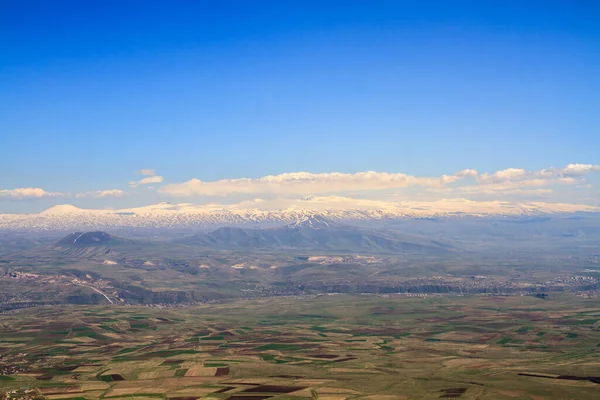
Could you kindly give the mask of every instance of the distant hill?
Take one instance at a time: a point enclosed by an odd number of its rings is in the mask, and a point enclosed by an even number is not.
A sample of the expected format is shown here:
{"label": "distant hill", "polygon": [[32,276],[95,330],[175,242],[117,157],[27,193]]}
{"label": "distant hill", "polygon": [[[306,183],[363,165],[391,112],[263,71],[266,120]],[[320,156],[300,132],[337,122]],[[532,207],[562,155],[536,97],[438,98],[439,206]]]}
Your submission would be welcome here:
{"label": "distant hill", "polygon": [[382,253],[396,253],[410,251],[435,252],[446,252],[448,248],[425,238],[391,235],[381,232],[340,224],[319,216],[304,218],[293,223],[279,228],[257,229],[247,229],[227,227],[218,229],[209,233],[201,233],[179,240],[179,242],[189,245],[209,247],[218,249],[245,250],[301,249],[306,250],[355,252]]}
{"label": "distant hill", "polygon": [[64,255],[77,256],[84,256],[89,257],[94,256],[107,255],[114,252],[114,248],[125,245],[134,244],[135,242],[129,239],[114,236],[102,231],[96,231],[92,232],[74,232],[61,239],[52,246],[55,250],[60,250]]}
{"label": "distant hill", "polygon": [[131,240],[114,236],[102,231],[96,231],[94,232],[75,232],[66,236],[55,244],[55,246],[75,246],[80,247],[87,246],[91,246],[114,245],[119,244],[132,243]]}

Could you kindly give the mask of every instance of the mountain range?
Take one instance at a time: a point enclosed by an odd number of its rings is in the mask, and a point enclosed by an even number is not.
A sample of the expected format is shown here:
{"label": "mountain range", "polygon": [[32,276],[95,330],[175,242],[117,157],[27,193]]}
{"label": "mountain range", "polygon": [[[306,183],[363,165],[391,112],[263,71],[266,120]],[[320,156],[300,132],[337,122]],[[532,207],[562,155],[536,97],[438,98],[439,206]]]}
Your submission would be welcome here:
{"label": "mountain range", "polygon": [[362,252],[371,253],[375,252],[398,253],[413,251],[442,252],[449,248],[438,242],[433,241],[426,238],[398,233],[394,234],[341,224],[332,221],[319,216],[312,216],[281,227],[261,229],[245,229],[233,227],[223,227],[208,233],[201,233],[178,240],[182,244],[201,246],[216,249],[239,250],[251,250],[300,249],[318,251]]}
{"label": "mountain range", "polygon": [[[342,224],[320,217],[308,217],[302,220],[281,227],[267,228],[256,228],[222,227],[206,233],[203,232],[166,242],[169,247],[176,252],[187,252],[186,247],[190,246],[200,250],[243,250],[247,252],[262,251],[298,250],[324,252],[333,251],[347,253],[397,253],[418,252],[437,253],[451,251],[451,246],[425,237],[397,232],[385,232]],[[153,247],[157,244],[152,241],[136,241],[99,231],[92,232],[72,232],[49,247],[65,256],[88,257],[105,256],[116,252],[124,256],[138,254],[141,249]]]}
{"label": "mountain range", "polygon": [[473,201],[462,199],[451,199],[432,202],[405,202],[379,206],[370,206],[340,209],[313,206],[314,201],[306,201],[306,208],[290,208],[278,210],[267,210],[218,206],[200,206],[192,204],[178,204],[162,203],[143,207],[115,210],[105,210],[83,209],[70,205],[57,205],[37,214],[0,214],[0,230],[28,230],[45,231],[86,230],[110,228],[211,228],[226,226],[244,226],[261,225],[280,226],[297,222],[308,218],[321,217],[333,222],[347,222],[413,219],[417,218],[498,217],[533,216],[578,213],[600,213],[600,207],[557,203],[515,203],[495,201]]}

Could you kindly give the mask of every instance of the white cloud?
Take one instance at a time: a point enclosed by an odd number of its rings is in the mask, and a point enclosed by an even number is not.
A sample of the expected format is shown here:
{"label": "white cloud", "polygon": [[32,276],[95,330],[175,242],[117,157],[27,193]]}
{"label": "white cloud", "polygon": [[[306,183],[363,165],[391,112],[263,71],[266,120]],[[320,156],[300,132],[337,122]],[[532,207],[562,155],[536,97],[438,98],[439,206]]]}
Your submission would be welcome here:
{"label": "white cloud", "polygon": [[378,190],[400,188],[412,186],[439,187],[456,181],[462,178],[455,176],[443,175],[439,177],[420,177],[399,173],[390,173],[369,171],[351,174],[334,172],[316,174],[305,172],[286,173],[278,175],[270,175],[254,179],[250,178],[226,179],[209,182],[193,179],[183,183],[167,185],[160,189],[162,193],[174,196],[191,196],[195,195],[210,196],[225,196],[233,194],[246,194],[263,193],[295,195],[300,194],[345,192],[350,191]]}
{"label": "white cloud", "polygon": [[[253,199],[226,206],[227,209],[236,210],[251,210],[255,209],[268,211],[272,210],[285,209],[291,210],[292,209],[302,210],[306,209],[315,210],[322,210],[326,209],[333,210],[359,209],[370,210],[375,210],[398,206],[399,203],[381,200],[363,199],[339,196],[316,196],[312,195],[301,198],[275,198],[267,200],[263,199]],[[207,206],[214,208],[223,208],[223,205],[216,204]]]}
{"label": "white cloud", "polygon": [[145,185],[155,183],[159,183],[163,182],[164,178],[161,176],[153,175],[155,176],[149,176],[138,181],[133,181],[129,182],[129,186],[132,187],[136,187],[141,185]]}
{"label": "white cloud", "polygon": [[137,181],[130,181],[129,186],[133,188],[137,187],[141,185],[146,185],[154,183],[161,183],[165,179],[161,176],[156,175],[155,169],[141,169],[135,172],[137,174],[147,176]]}
{"label": "white cloud", "polygon": [[23,199],[31,199],[49,197],[54,197],[63,196],[63,193],[53,192],[48,192],[41,188],[16,188],[14,189],[10,189],[0,190],[0,198]]}
{"label": "white cloud", "polygon": [[471,169],[460,171],[454,175],[464,177],[468,176],[476,179],[477,184],[447,186],[440,188],[430,188],[429,192],[445,193],[446,194],[459,193],[494,195],[526,195],[547,196],[555,192],[550,188],[565,185],[576,185],[585,186],[585,175],[593,172],[600,171],[600,165],[584,164],[570,164],[563,168],[549,168],[536,171],[528,171],[518,168],[509,168],[490,173],[480,173]]}
{"label": "white cloud", "polygon": [[526,171],[522,169],[510,168],[496,172],[492,174],[481,174],[479,178],[479,183],[495,183],[513,181],[533,181],[537,179],[556,180],[572,179],[574,177],[581,177],[587,174],[600,171],[600,165],[584,164],[570,164],[563,168],[549,168],[536,171]]}
{"label": "white cloud", "polygon": [[435,215],[441,213],[509,214],[519,215],[526,211],[569,212],[581,211],[598,212],[600,208],[583,204],[570,204],[558,202],[521,202],[493,200],[477,201],[460,197],[421,201],[389,201],[361,199],[337,196],[309,196],[301,199],[281,198],[248,200],[233,204],[221,204],[217,203],[200,205],[187,203],[175,204],[162,203],[150,206],[120,210],[126,212],[134,212],[141,215],[145,213],[160,214],[178,213],[199,214],[214,212],[232,212],[243,216],[254,215],[258,212],[271,212],[300,210],[305,211],[325,211],[325,216],[327,211],[353,211],[365,212],[376,218],[385,218],[389,216],[408,215]]}
{"label": "white cloud", "polygon": [[97,192],[97,197],[120,197],[126,195],[126,192],[123,191],[118,189],[109,189],[107,190],[102,190]]}
{"label": "white cloud", "polygon": [[[211,197],[228,197],[226,203],[249,201],[260,209],[274,199],[291,207],[300,207],[308,205],[312,207],[346,206],[350,198],[357,204],[367,207],[384,206],[376,202],[394,199],[432,201],[441,197],[504,200],[543,198],[551,198],[555,201],[568,201],[570,197],[585,198],[594,194],[598,187],[585,180],[588,174],[600,171],[600,165],[573,163],[561,168],[554,167],[531,171],[520,168],[507,168],[492,172],[481,172],[474,169],[465,169],[453,174],[425,177],[406,174],[370,171],[354,173],[343,173],[337,172],[323,173],[296,172],[252,178],[226,179],[211,181],[192,179],[186,182],[156,186],[157,190],[164,195],[178,197],[206,196]],[[128,192],[118,189],[97,190],[75,194],[50,192],[40,188],[17,188],[0,190],[0,199],[29,199],[58,197],[93,198],[99,199],[126,196]],[[138,172],[140,179],[128,183],[133,188],[143,185],[148,189],[163,183],[164,177],[155,174],[155,170],[143,169]]]}
{"label": "white cloud", "polygon": [[[440,192],[469,192],[474,193],[478,191],[486,193],[508,191],[524,193],[525,188],[539,188],[548,186],[583,183],[582,177],[589,172],[600,171],[600,165],[582,164],[570,164],[563,168],[552,168],[535,171],[529,171],[519,168],[509,168],[490,173],[481,173],[473,169],[466,169],[451,175],[443,175],[436,177],[419,177],[405,174],[368,171],[351,174],[334,172],[316,174],[305,172],[297,172],[253,178],[225,179],[214,181],[204,181],[197,179],[192,179],[186,182],[166,185],[159,189],[161,193],[177,197],[202,196],[257,195],[255,194],[292,196],[301,195],[375,191],[389,189],[401,189],[409,187],[421,187]],[[461,186],[460,181],[466,178],[475,178],[477,184],[468,186]]]}
{"label": "white cloud", "polygon": [[482,180],[493,181],[504,181],[523,178],[522,177],[526,176],[527,172],[523,169],[513,168],[507,168],[509,169],[500,170],[492,174],[485,174],[482,176]]}
{"label": "white cloud", "polygon": [[454,189],[455,192],[458,192],[470,194],[502,195],[546,195],[554,193],[553,189],[544,188],[532,189],[523,187],[518,185],[511,187],[495,185],[486,185],[482,186],[467,186]]}
{"label": "white cloud", "polygon": [[563,170],[563,174],[569,176],[574,176],[584,175],[591,172],[596,172],[600,171],[600,165],[584,164],[569,164]]}
{"label": "white cloud", "polygon": [[492,192],[511,191],[509,190],[537,187],[541,187],[557,185],[568,185],[577,183],[580,181],[573,178],[557,178],[553,179],[537,179],[515,180],[508,180],[499,182],[487,183],[483,183],[478,185],[460,186],[449,188],[452,190],[466,192],[477,192],[479,191]]}
{"label": "white cloud", "polygon": [[161,176],[151,176],[153,177],[149,177],[141,179],[138,183],[142,185],[145,184],[157,183],[161,183],[163,181],[163,177]]}
{"label": "white cloud", "polygon": [[473,169],[465,169],[461,171],[460,171],[455,174],[455,176],[462,177],[472,177],[477,178],[479,175],[478,171],[477,171]]}
{"label": "white cloud", "polygon": [[89,191],[91,192],[80,193],[76,194],[76,198],[88,197],[95,198],[117,197],[121,197],[127,194],[126,192],[118,189],[106,189],[108,190]]}

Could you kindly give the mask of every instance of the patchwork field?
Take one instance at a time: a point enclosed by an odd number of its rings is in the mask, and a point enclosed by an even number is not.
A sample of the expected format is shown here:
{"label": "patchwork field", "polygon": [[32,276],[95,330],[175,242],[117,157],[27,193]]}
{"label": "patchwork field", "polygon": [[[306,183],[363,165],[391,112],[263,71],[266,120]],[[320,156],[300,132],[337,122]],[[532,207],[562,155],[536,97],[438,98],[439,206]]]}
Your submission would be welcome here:
{"label": "patchwork field", "polygon": [[203,398],[240,400],[333,399],[595,399],[600,398],[600,308],[597,301],[565,295],[543,299],[526,296],[504,297],[452,297],[402,298],[336,295],[310,298],[274,298],[167,310],[163,309],[117,306],[54,307],[26,309],[0,316],[0,391],[52,399],[141,399],[156,398],[181,400]]}

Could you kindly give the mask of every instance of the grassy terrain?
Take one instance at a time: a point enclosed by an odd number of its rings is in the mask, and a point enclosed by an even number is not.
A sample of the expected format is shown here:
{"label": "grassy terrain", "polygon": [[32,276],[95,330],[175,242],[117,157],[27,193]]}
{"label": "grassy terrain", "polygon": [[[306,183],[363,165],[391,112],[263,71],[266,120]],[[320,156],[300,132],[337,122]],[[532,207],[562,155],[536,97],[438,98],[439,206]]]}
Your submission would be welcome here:
{"label": "grassy terrain", "polygon": [[117,306],[68,306],[27,309],[1,316],[0,325],[0,389],[35,388],[49,399],[82,398],[153,398],[258,400],[272,397],[276,400],[318,397],[322,399],[425,399],[448,398],[474,399],[597,399],[600,395],[600,363],[600,307],[596,301],[565,295],[544,300],[526,296],[504,297],[462,297],[392,298],[335,295],[312,298],[276,298],[200,306],[175,310]]}

